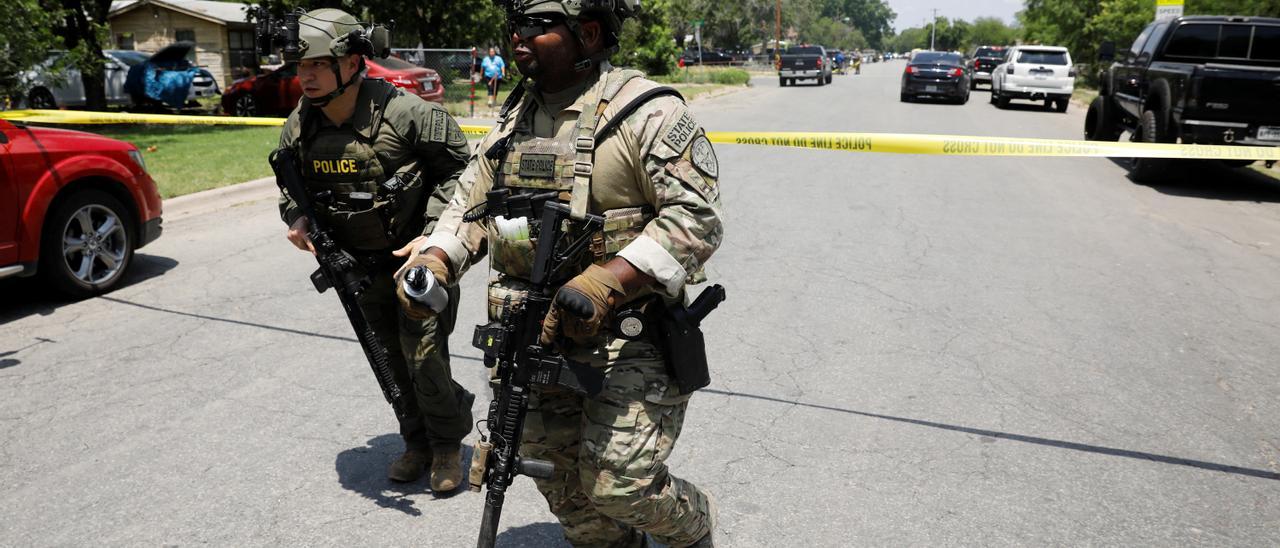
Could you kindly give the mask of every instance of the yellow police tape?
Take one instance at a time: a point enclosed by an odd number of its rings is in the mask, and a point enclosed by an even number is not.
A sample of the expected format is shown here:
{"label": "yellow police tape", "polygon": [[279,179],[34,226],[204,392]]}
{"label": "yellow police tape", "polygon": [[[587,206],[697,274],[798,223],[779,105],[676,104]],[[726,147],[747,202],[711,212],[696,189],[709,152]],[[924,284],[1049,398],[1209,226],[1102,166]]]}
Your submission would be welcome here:
{"label": "yellow police tape", "polygon": [[[969,136],[870,133],[793,132],[707,132],[708,140],[717,144],[754,145],[860,152],[955,156],[1070,157],[1128,157],[1184,159],[1259,160],[1280,161],[1280,147],[1163,144]],[[260,118],[120,113],[50,110],[0,111],[0,119],[51,124],[172,124],[263,126],[281,126],[285,121],[280,118]],[[463,125],[461,131],[470,136],[483,136],[492,129],[487,126]]]}

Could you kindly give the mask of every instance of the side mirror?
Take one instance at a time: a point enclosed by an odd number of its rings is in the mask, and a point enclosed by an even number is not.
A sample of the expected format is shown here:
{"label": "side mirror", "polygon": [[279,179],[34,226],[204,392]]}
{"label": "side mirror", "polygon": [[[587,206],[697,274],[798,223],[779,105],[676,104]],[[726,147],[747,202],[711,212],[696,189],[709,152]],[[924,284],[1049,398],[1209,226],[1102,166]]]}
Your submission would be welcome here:
{"label": "side mirror", "polygon": [[1104,62],[1111,62],[1115,60],[1116,49],[1114,41],[1104,41],[1099,48],[1098,60]]}

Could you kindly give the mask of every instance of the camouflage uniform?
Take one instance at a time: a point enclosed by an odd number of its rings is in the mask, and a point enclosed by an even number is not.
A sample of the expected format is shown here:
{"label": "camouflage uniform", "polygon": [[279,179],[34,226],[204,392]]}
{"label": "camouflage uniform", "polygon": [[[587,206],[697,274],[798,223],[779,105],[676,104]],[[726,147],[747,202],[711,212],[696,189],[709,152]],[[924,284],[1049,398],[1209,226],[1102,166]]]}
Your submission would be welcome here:
{"label": "camouflage uniform", "polygon": [[[304,180],[315,192],[331,191],[333,203],[319,206],[318,212],[333,230],[338,243],[369,267],[375,283],[358,297],[360,307],[382,343],[388,348],[397,384],[417,398],[409,398],[407,418],[400,419],[400,430],[408,450],[424,450],[458,444],[472,429],[471,395],[451,378],[447,341],[456,316],[457,291],[452,288],[449,311],[419,322],[405,317],[396,298],[393,273],[404,261],[390,254],[419,235],[431,233],[457,183],[471,149],[459,127],[441,106],[404,93],[382,79],[365,79],[360,86],[355,114],[340,126],[336,126],[305,98],[286,121],[279,146],[298,149]],[[396,174],[419,173],[422,179],[391,196],[380,185]],[[368,192],[376,195],[374,209],[355,211],[343,200],[353,192]],[[290,226],[302,214],[286,194],[280,197],[281,218]]]}
{"label": "camouflage uniform", "polygon": [[[629,342],[605,333],[567,356],[605,369],[605,390],[590,399],[556,387],[539,387],[533,394],[520,454],[554,463],[556,476],[535,482],[574,546],[619,546],[638,545],[641,531],[668,545],[687,546],[705,537],[713,527],[707,495],[690,483],[671,474],[665,463],[680,433],[690,395],[679,393],[665,367],[663,350],[648,340]],[[722,233],[716,159],[708,141],[681,98],[661,95],[648,101],[598,144],[590,172],[588,211],[608,218],[605,231],[593,247],[595,263],[621,257],[657,281],[631,300],[657,295],[666,299],[683,299],[686,285],[703,280],[702,266],[720,244]],[[532,254],[531,242],[512,242],[503,238],[488,222],[462,223],[461,214],[474,204],[482,203],[500,171],[503,185],[515,189],[559,189],[565,199],[577,183],[574,166],[584,151],[573,144],[582,137],[583,118],[605,106],[599,124],[606,124],[627,102],[658,86],[631,71],[614,70],[606,64],[580,88],[546,95],[533,88],[479,147],[438,227],[422,248],[439,247],[447,253],[459,275],[487,248],[496,274],[489,286],[489,315],[495,320],[506,297],[522,298]],[[487,159],[482,153],[509,134],[514,144],[504,163]]]}

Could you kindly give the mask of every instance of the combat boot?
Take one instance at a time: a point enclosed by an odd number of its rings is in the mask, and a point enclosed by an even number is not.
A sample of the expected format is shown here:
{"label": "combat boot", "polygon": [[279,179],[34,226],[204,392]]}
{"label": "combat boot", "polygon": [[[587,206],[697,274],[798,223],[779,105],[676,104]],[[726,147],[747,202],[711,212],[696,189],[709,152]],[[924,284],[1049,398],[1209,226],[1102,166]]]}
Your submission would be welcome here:
{"label": "combat boot", "polygon": [[421,449],[408,449],[390,465],[388,472],[388,478],[397,482],[413,482],[422,477],[426,469],[432,462],[432,451]]}
{"label": "combat boot", "polygon": [[451,444],[432,448],[433,458],[431,469],[431,489],[438,494],[443,494],[451,492],[458,488],[462,482],[461,451],[461,444]]}
{"label": "combat boot", "polygon": [[716,500],[710,493],[704,492],[703,495],[707,498],[708,514],[708,531],[706,535],[690,546],[690,548],[712,548],[715,546],[713,538],[718,518],[717,514],[718,510]]}

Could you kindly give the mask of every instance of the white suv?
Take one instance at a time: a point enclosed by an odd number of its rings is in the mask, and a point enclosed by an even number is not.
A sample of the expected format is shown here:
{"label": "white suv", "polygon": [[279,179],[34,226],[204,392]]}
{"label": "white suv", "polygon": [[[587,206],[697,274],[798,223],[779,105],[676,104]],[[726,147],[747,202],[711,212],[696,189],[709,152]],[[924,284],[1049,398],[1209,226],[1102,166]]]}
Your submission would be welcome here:
{"label": "white suv", "polygon": [[1041,46],[1016,46],[1008,49],[1003,62],[992,72],[992,85],[991,102],[1004,109],[1011,99],[1044,100],[1046,108],[1055,107],[1058,112],[1066,112],[1073,92],[1076,73],[1068,50],[1063,47]]}

